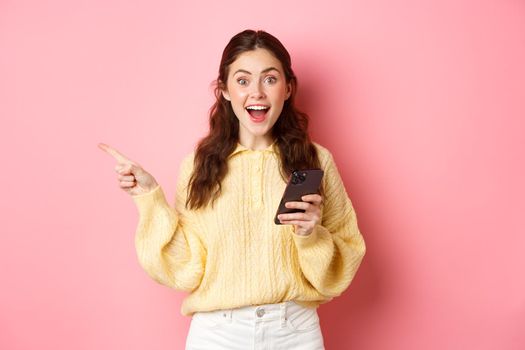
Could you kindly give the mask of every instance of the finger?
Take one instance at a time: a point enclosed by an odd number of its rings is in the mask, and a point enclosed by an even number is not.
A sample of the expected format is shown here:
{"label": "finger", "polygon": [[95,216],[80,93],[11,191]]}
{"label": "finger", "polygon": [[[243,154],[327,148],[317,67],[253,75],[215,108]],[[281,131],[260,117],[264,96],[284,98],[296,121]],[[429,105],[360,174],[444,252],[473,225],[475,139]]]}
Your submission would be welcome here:
{"label": "finger", "polygon": [[119,163],[132,163],[134,162],[115,149],[108,145],[103,143],[98,143],[98,147],[115,158]]}
{"label": "finger", "polygon": [[130,175],[131,173],[131,168],[132,170],[131,164],[127,163],[125,164],[119,163],[115,168],[117,172],[121,175]]}
{"label": "finger", "polygon": [[135,181],[135,176],[131,175],[125,175],[127,176],[119,175],[118,180],[121,181],[126,181],[131,182]]}
{"label": "finger", "polygon": [[139,175],[143,174],[143,168],[138,165],[134,164],[130,164],[129,166],[128,164],[129,170],[129,174],[131,174],[135,176],[141,176]]}
{"label": "finger", "polygon": [[303,213],[290,213],[286,214],[282,214],[278,215],[278,219],[282,222],[282,221],[297,220],[306,221],[310,220],[309,216],[307,214]]}
{"label": "finger", "polygon": [[129,167],[127,167],[127,164],[119,163],[115,166],[115,171],[120,174],[123,172],[129,172]]}
{"label": "finger", "polygon": [[120,187],[125,188],[134,187],[136,184],[136,182],[132,181],[124,181],[120,182]]}
{"label": "finger", "polygon": [[296,225],[298,229],[299,228],[306,228],[308,223],[308,221],[294,220],[279,220],[281,223],[281,225]]}
{"label": "finger", "polygon": [[302,200],[316,205],[320,205],[322,202],[322,197],[318,194],[308,194],[310,195],[305,195],[301,197]]}
{"label": "finger", "polygon": [[302,202],[290,201],[292,202],[286,202],[285,205],[286,208],[295,208],[300,209],[307,210],[311,204],[310,203]]}
{"label": "finger", "polygon": [[142,170],[143,169],[133,164],[123,164],[119,170],[116,171],[121,175],[131,175],[138,176],[141,172]]}
{"label": "finger", "polygon": [[305,221],[293,220],[280,220],[280,223],[284,225],[296,225],[302,228],[305,223]]}

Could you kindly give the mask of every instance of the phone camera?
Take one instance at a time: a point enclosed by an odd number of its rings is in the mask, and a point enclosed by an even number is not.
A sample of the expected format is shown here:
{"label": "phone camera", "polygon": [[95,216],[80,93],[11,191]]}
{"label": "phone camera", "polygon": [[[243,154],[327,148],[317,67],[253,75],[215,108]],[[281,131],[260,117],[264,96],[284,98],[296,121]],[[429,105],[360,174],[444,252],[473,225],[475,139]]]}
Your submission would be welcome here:
{"label": "phone camera", "polygon": [[294,185],[303,183],[305,181],[306,177],[307,174],[305,172],[297,171],[293,171],[292,173],[292,177],[291,181]]}

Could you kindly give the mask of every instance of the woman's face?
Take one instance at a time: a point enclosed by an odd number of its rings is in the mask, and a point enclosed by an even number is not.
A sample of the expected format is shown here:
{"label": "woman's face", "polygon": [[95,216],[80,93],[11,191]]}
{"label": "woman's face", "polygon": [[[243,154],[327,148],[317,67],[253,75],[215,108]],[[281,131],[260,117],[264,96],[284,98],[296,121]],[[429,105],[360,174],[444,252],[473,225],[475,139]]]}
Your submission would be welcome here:
{"label": "woman's face", "polygon": [[291,85],[287,84],[282,66],[279,60],[268,50],[257,48],[257,49],[240,54],[230,66],[227,80],[226,89],[222,91],[223,96],[231,102],[233,111],[239,120],[239,137],[241,144],[248,146],[269,144],[272,140],[270,132],[281,113],[285,100],[289,98],[291,93]]}

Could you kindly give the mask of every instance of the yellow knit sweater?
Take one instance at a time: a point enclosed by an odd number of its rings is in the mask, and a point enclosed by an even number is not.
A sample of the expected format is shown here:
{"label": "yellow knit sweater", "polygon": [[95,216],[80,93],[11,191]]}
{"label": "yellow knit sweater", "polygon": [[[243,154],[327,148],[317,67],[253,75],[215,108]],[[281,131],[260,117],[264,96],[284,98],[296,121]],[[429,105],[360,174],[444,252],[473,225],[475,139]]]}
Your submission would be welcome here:
{"label": "yellow knit sweater", "polygon": [[182,303],[181,314],[189,317],[195,312],[287,301],[291,299],[304,306],[315,307],[341,294],[350,284],[365,253],[365,244],[358,228],[356,215],[331,154],[326,148],[316,143],[324,173],[325,196],[321,208],[322,219],[309,236],[296,235],[294,225],[276,225],[273,219],[286,185],[279,173],[279,163],[275,143],[264,150],[251,150],[239,144],[228,160],[229,170],[222,183],[222,194],[212,206],[190,211],[185,208],[186,189],[193,167],[194,151],[182,159],[177,183],[174,209],[169,205],[160,185],[148,193],[132,196],[139,212],[139,220],[135,238],[136,250],[140,264],[153,279],[166,286],[189,293]]}

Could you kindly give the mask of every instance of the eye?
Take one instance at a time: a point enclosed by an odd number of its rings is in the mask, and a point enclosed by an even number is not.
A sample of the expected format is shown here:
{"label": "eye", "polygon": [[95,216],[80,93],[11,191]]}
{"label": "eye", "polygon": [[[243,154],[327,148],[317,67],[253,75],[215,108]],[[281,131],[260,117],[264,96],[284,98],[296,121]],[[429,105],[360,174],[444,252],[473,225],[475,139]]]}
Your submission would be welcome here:
{"label": "eye", "polygon": [[238,78],[240,79],[237,79],[237,82],[241,85],[245,85],[247,84],[247,80],[242,78]]}
{"label": "eye", "polygon": [[265,79],[266,81],[267,82],[271,84],[275,83],[278,80],[275,77],[271,76],[270,76]]}

